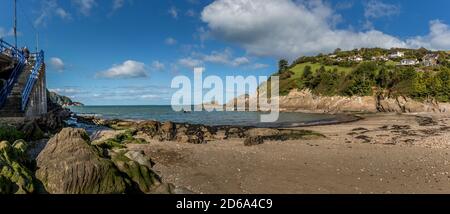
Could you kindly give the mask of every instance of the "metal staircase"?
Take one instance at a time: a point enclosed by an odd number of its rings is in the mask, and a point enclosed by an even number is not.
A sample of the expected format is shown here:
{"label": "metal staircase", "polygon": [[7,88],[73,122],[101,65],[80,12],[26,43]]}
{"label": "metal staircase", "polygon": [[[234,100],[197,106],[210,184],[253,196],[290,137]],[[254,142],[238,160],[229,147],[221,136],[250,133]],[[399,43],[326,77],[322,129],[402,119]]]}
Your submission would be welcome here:
{"label": "metal staircase", "polygon": [[30,56],[27,62],[23,54],[19,50],[0,39],[0,55],[10,59],[14,67],[9,75],[9,77],[6,82],[1,88],[0,93],[0,117],[23,117],[28,104],[36,82],[40,77],[40,72],[44,65],[44,52],[42,51]]}
{"label": "metal staircase", "polygon": [[0,52],[13,60],[13,64],[15,64],[15,66],[12,71],[7,80],[5,85],[3,85],[0,91],[0,108],[4,107],[9,96],[14,86],[17,81],[18,77],[21,73],[26,63],[26,62],[25,58],[21,52],[11,45],[7,43],[2,40],[0,40]]}

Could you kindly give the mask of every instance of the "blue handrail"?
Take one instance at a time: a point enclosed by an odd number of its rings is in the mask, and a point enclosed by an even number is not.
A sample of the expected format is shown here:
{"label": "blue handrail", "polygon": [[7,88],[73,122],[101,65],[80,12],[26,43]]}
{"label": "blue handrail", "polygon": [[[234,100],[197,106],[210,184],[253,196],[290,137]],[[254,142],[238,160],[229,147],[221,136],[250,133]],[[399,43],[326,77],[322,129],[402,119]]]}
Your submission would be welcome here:
{"label": "blue handrail", "polygon": [[21,51],[20,51],[13,46],[0,39],[0,54],[2,54],[6,55],[10,57],[17,62],[16,66],[14,67],[13,71],[10,75],[9,79],[7,80],[6,85],[2,86],[1,90],[0,91],[0,108],[4,106],[8,97],[11,92],[12,89],[17,81],[18,77],[22,71],[25,65],[26,60],[24,56]]}
{"label": "blue handrail", "polygon": [[41,50],[40,52],[36,54],[35,59],[35,63],[32,71],[28,78],[27,82],[24,89],[22,93],[22,111],[25,111],[32,90],[36,81],[39,77],[39,73],[44,62],[44,51]]}

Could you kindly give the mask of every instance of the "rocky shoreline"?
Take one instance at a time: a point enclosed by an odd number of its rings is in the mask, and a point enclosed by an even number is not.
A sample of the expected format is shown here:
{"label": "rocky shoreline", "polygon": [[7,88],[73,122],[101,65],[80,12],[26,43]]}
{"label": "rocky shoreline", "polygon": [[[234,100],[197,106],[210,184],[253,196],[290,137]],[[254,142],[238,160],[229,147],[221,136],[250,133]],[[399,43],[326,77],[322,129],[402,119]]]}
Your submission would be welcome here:
{"label": "rocky shoreline", "polygon": [[[292,142],[301,143],[306,142],[310,145],[316,147],[333,139],[339,144],[346,145],[354,144],[413,145],[411,144],[428,145],[423,143],[442,136],[449,130],[444,115],[426,116],[415,115],[414,119],[407,119],[419,125],[412,127],[409,122],[396,124],[397,116],[388,117],[380,115],[382,121],[377,121],[378,127],[371,124],[378,114],[367,114],[360,116],[348,117],[344,120],[330,124],[309,124],[307,130],[302,127],[266,128],[227,126],[210,126],[168,122],[145,121],[108,120],[91,116],[79,116],[55,104],[45,116],[13,126],[6,126],[1,128],[0,157],[0,193],[13,194],[31,194],[36,193],[47,194],[166,194],[199,192],[198,188],[173,180],[172,169],[163,167],[170,156],[162,158],[159,152],[149,154],[147,150],[155,145],[169,148],[180,147],[203,150],[229,144],[231,149],[236,147],[260,150],[267,144],[271,145],[281,143],[293,146]],[[334,129],[342,129],[343,133],[336,133]],[[429,143],[436,147],[436,141]],[[391,119],[395,124],[387,124]],[[193,147],[200,144],[205,145]],[[209,159],[214,157],[204,157]]]}
{"label": "rocky shoreline", "polygon": [[[152,194],[192,193],[188,189],[167,183],[153,170],[154,163],[150,157],[144,155],[143,151],[128,150],[128,145],[145,145],[154,142],[174,142],[182,144],[204,144],[214,141],[234,139],[242,139],[244,146],[260,145],[267,141],[277,141],[298,140],[325,137],[319,133],[303,130],[222,126],[218,127],[167,122],[145,121],[107,120],[93,117],[81,117],[58,105],[52,105],[48,114],[42,117],[11,126],[11,129],[16,130],[20,135],[8,137],[0,143],[0,166],[2,170],[0,174],[0,193],[10,194],[14,193],[25,194],[39,193],[60,194],[98,194],[139,193]],[[74,118],[77,123],[66,123]]]}

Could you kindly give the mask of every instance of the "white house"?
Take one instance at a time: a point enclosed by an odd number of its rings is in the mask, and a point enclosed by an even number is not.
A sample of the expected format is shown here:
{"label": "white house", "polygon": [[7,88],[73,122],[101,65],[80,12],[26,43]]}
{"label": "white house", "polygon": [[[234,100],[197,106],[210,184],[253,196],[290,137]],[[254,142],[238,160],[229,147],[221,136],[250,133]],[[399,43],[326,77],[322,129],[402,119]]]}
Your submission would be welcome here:
{"label": "white house", "polygon": [[396,51],[398,52],[393,53],[389,55],[389,58],[399,58],[404,57],[405,53],[404,55],[404,52]]}
{"label": "white house", "polygon": [[429,54],[425,55],[422,59],[422,64],[425,66],[436,66],[438,63],[439,55],[435,54]]}
{"label": "white house", "polygon": [[415,59],[403,59],[402,61],[401,59],[400,65],[406,66],[410,66],[419,64],[419,61]]}
{"label": "white house", "polygon": [[363,60],[363,58],[361,56],[357,55],[355,56],[353,56],[348,59],[351,61],[358,62],[362,62]]}

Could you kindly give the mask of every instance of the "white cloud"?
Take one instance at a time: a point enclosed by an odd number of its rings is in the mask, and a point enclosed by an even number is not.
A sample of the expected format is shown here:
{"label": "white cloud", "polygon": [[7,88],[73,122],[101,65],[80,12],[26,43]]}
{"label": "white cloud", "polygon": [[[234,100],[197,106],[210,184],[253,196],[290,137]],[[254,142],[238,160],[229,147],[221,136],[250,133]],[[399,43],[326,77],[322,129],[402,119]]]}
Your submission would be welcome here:
{"label": "white cloud", "polygon": [[165,43],[165,44],[169,45],[173,45],[177,44],[177,40],[174,39],[174,38],[168,37],[170,38],[166,38]]}
{"label": "white cloud", "polygon": [[3,29],[5,28],[0,27],[0,38],[8,37],[10,36],[14,36],[14,32],[13,29],[7,30]]}
{"label": "white cloud", "polygon": [[231,63],[231,65],[235,66],[239,66],[244,65],[250,63],[250,60],[246,57],[237,57],[239,58],[235,58]]}
{"label": "white cloud", "polygon": [[385,3],[379,0],[370,0],[365,6],[364,16],[367,18],[375,18],[386,17],[390,16],[397,15],[400,13],[400,6],[398,5],[391,4]]}
{"label": "white cloud", "polygon": [[376,30],[372,30],[363,32],[356,32],[348,30],[341,30],[333,28],[333,23],[337,15],[331,8],[320,1],[316,1],[264,0],[253,1],[249,0],[218,0],[205,7],[202,13],[202,19],[208,26],[213,35],[226,41],[236,43],[244,47],[249,53],[257,55],[295,58],[301,55],[310,55],[322,52],[329,52],[337,48],[350,49],[361,47],[382,47],[386,48],[395,47],[405,47],[406,43],[395,37]]}
{"label": "white cloud", "polygon": [[83,15],[88,16],[90,15],[91,11],[97,4],[96,0],[72,0],[77,7],[78,5],[78,7],[80,11]]}
{"label": "white cloud", "polygon": [[55,57],[51,58],[50,59],[50,64],[52,68],[59,72],[63,72],[65,69],[65,64],[62,59]]}
{"label": "white cloud", "polygon": [[222,51],[213,51],[209,54],[200,53],[198,52],[192,52],[190,57],[183,58],[178,60],[178,64],[185,67],[190,68],[198,67],[204,65],[205,63],[209,63],[220,64],[230,66],[237,67],[250,64],[250,59],[244,56],[238,57],[234,57],[231,48],[226,48]]}
{"label": "white cloud", "polygon": [[95,76],[99,78],[116,79],[121,79],[140,78],[144,78],[148,76],[148,73],[147,66],[143,63],[131,60],[128,60],[119,65],[115,65],[109,69],[105,71],[99,72]]}
{"label": "white cloud", "polygon": [[231,49],[227,48],[222,51],[213,51],[209,54],[195,53],[193,53],[193,57],[194,56],[200,60],[206,62],[214,63],[218,64],[222,64],[236,67],[250,63],[250,61],[247,57],[241,56],[243,57],[234,57]]}
{"label": "white cloud", "polygon": [[172,6],[168,11],[169,14],[175,19],[179,18],[178,17],[178,11],[176,7]]}
{"label": "white cloud", "polygon": [[178,64],[180,64],[180,65],[191,69],[192,68],[198,67],[202,65],[204,63],[200,60],[189,57],[186,58],[183,58],[179,60],[178,59]]}
{"label": "white cloud", "polygon": [[268,66],[270,65],[260,63],[256,63],[252,65],[251,68],[257,70],[258,69],[262,69],[270,67]]}
{"label": "white cloud", "polygon": [[37,16],[32,24],[36,27],[41,26],[45,26],[50,19],[55,16],[56,16],[64,20],[71,19],[71,14],[64,9],[58,5],[58,1],[56,0],[43,0],[45,1],[41,1],[41,3],[38,18]]}
{"label": "white cloud", "polygon": [[151,101],[156,102],[153,104],[160,104],[162,100],[170,99],[175,90],[165,86],[159,85],[132,85],[128,86],[123,86],[119,87],[111,86],[102,86],[82,87],[70,86],[59,88],[48,89],[56,93],[67,96],[77,101],[79,101],[89,105],[115,105],[123,103],[125,101],[130,104],[146,104]]}
{"label": "white cloud", "polygon": [[411,47],[417,48],[419,47],[423,47],[434,50],[449,50],[450,48],[450,27],[439,20],[434,20],[430,22],[430,32],[428,35],[424,36],[418,36],[407,40],[408,45]]}
{"label": "white cloud", "polygon": [[152,94],[144,94],[146,95],[141,95],[140,98],[145,99],[155,99],[162,98],[158,95]]}
{"label": "white cloud", "polygon": [[165,69],[165,64],[159,61],[153,61],[152,64],[152,70],[159,71],[161,71]]}
{"label": "white cloud", "polygon": [[75,88],[56,88],[54,89],[49,89],[49,91],[54,92],[61,95],[70,96],[76,95],[77,94],[82,92],[79,89]]}
{"label": "white cloud", "polygon": [[62,19],[69,19],[71,16],[67,11],[62,8],[57,8],[55,12],[57,16],[61,18]]}
{"label": "white cloud", "polygon": [[115,11],[123,7],[125,3],[125,0],[114,0],[113,3],[113,11]]}

